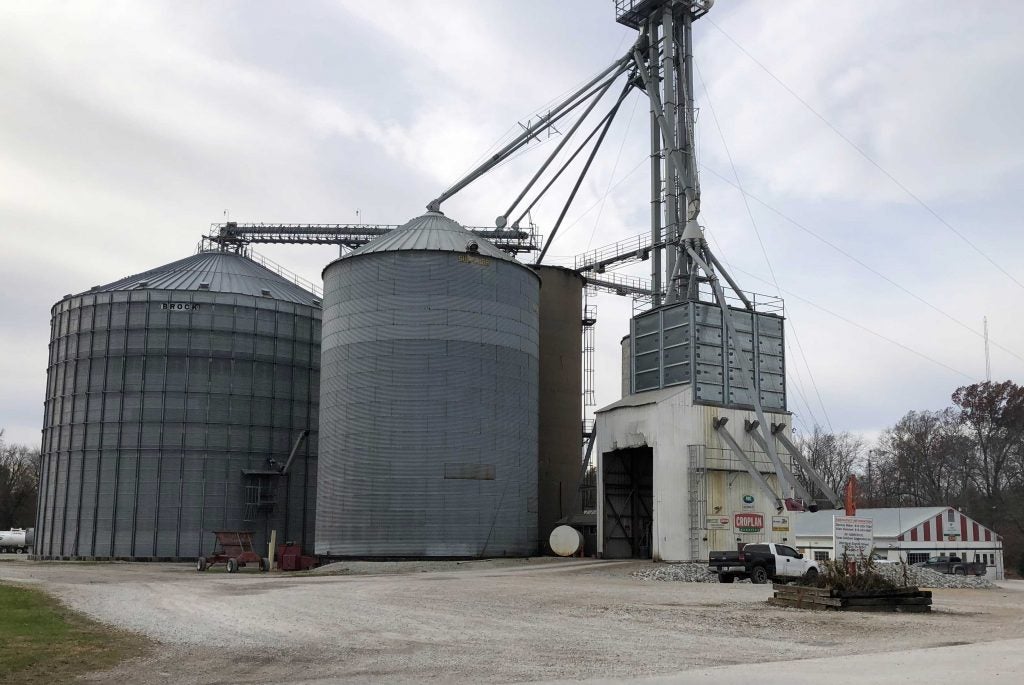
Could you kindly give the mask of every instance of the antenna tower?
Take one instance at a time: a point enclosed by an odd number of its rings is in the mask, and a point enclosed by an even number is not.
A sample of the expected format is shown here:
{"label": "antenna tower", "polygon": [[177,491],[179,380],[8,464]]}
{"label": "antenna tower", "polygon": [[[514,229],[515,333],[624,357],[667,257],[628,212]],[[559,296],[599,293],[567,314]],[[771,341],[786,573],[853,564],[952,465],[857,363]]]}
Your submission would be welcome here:
{"label": "antenna tower", "polygon": [[986,382],[991,382],[992,378],[991,371],[989,337],[987,315],[983,320],[984,341],[985,347],[985,362]]}

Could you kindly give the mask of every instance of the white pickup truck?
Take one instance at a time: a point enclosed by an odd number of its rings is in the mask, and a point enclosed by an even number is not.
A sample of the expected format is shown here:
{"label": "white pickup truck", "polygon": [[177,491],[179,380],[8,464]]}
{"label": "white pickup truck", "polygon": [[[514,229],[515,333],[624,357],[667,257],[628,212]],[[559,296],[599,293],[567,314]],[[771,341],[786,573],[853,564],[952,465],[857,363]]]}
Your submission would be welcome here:
{"label": "white pickup truck", "polygon": [[752,583],[763,584],[771,580],[805,578],[812,581],[818,575],[819,571],[817,562],[807,559],[793,548],[786,545],[771,543],[754,543],[745,545],[741,551],[711,551],[709,558],[709,569],[718,574],[719,582],[730,583],[737,579],[750,578]]}

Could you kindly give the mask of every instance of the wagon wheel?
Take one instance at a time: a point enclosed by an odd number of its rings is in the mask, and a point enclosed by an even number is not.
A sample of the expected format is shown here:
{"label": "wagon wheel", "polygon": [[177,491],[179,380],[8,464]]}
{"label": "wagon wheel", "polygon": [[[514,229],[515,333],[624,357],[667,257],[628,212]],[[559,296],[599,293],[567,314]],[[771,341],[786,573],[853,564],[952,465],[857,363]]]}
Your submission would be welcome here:
{"label": "wagon wheel", "polygon": [[262,572],[268,572],[270,569],[270,562],[268,558],[261,558],[259,562],[259,570]]}
{"label": "wagon wheel", "polygon": [[228,559],[226,564],[228,573],[236,573],[238,570],[238,564],[237,560],[232,558],[233,559]]}
{"label": "wagon wheel", "polygon": [[206,571],[209,565],[205,557],[198,557],[196,564],[196,568],[197,572],[202,572]]}

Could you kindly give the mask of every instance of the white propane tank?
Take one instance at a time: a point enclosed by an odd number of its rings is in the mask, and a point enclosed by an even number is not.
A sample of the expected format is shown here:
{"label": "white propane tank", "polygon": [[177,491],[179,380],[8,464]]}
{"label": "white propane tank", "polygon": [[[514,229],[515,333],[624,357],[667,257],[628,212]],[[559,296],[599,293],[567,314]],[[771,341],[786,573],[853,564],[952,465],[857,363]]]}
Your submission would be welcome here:
{"label": "white propane tank", "polygon": [[5,551],[16,551],[20,552],[27,551],[28,546],[26,534],[26,531],[22,529],[13,529],[15,530],[0,531],[0,550]]}
{"label": "white propane tank", "polygon": [[573,556],[579,553],[583,550],[584,541],[583,536],[577,529],[567,525],[559,525],[551,533],[549,537],[549,544],[552,551],[557,555],[565,557]]}

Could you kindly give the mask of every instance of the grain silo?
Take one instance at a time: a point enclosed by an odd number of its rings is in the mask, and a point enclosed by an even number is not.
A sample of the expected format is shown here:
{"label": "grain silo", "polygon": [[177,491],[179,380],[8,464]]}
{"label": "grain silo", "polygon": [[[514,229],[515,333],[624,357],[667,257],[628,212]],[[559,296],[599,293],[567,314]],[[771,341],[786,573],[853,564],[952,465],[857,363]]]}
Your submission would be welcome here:
{"label": "grain silo", "polygon": [[561,266],[533,266],[541,278],[540,317],[540,373],[538,479],[539,510],[538,515],[539,536],[543,545],[541,551],[546,551],[548,537],[561,519],[583,513],[577,491],[581,470],[583,409],[581,392],[583,380],[582,314],[584,279],[574,271]]}
{"label": "grain silo", "polygon": [[[186,559],[210,552],[213,530],[253,530],[261,546],[269,529],[276,528],[280,537],[312,547],[319,385],[320,308],[318,297],[239,253],[208,251],[63,299],[53,307],[43,438],[36,553],[42,557]],[[297,442],[298,448],[286,475],[278,475]]]}
{"label": "grain silo", "polygon": [[465,557],[530,555],[537,550],[538,337],[539,276],[439,212],[430,212],[328,265],[324,271],[324,324],[322,344],[321,450],[317,510],[317,553],[337,557]]}

